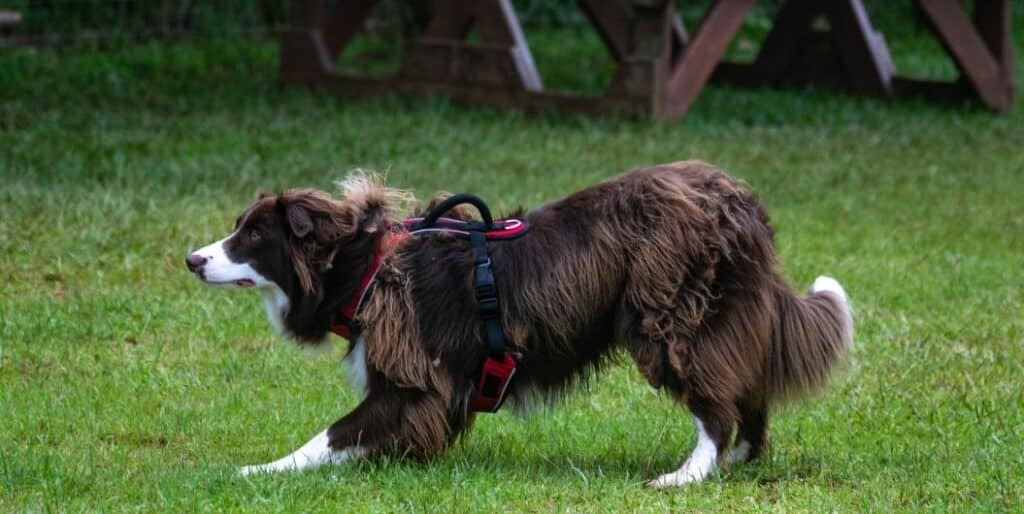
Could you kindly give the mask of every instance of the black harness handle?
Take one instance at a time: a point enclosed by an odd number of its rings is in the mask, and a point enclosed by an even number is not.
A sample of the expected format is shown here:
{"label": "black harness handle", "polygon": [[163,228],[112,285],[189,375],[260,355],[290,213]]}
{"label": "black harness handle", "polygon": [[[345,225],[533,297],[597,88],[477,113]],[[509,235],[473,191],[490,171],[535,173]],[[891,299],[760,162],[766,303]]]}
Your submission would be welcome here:
{"label": "black harness handle", "polygon": [[480,214],[485,226],[489,229],[493,226],[493,219],[490,211],[484,201],[475,195],[467,193],[459,193],[447,198],[435,207],[426,215],[422,221],[421,226],[425,228],[430,228],[434,226],[438,219],[455,207],[461,204],[466,203],[470,204],[475,207]]}
{"label": "black harness handle", "polygon": [[466,407],[468,412],[496,412],[503,402],[517,367],[517,358],[506,349],[506,338],[502,325],[501,310],[496,283],[487,247],[487,231],[506,229],[504,221],[496,226],[490,211],[484,201],[473,194],[459,193],[443,200],[411,228],[412,233],[426,229],[437,229],[437,225],[442,216],[458,205],[469,204],[476,208],[483,222],[472,220],[444,221],[440,230],[451,230],[467,235],[474,254],[473,275],[474,294],[480,316],[482,333],[487,347],[487,356],[482,365],[481,375],[467,400]]}
{"label": "black harness handle", "polygon": [[483,222],[465,221],[465,228],[469,233],[470,244],[474,252],[474,289],[489,354],[494,358],[503,359],[506,351],[506,340],[501,325],[500,306],[490,258],[487,251],[485,231],[492,229],[494,224],[490,210],[482,199],[470,193],[460,193],[447,198],[435,207],[427,214],[419,225],[420,228],[433,228],[442,216],[456,206],[467,203],[475,207],[480,214]]}

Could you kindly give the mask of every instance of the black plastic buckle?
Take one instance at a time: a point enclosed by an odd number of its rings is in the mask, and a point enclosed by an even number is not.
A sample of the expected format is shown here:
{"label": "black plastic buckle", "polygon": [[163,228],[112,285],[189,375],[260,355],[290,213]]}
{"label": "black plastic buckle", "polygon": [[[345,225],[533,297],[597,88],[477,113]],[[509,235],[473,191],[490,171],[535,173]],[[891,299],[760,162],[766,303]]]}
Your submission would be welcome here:
{"label": "black plastic buckle", "polygon": [[500,311],[498,299],[495,297],[489,297],[485,298],[478,298],[478,304],[481,315],[485,321],[488,321],[498,319]]}
{"label": "black plastic buckle", "polygon": [[486,260],[475,265],[474,276],[474,286],[477,298],[488,296],[496,296],[496,289],[493,274],[491,268],[491,262],[488,257]]}

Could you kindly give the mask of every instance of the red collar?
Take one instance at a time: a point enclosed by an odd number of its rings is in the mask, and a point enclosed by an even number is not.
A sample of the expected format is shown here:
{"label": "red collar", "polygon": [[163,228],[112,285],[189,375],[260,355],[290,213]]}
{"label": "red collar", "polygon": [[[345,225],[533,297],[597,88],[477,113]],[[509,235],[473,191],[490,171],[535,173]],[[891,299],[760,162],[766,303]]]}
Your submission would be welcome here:
{"label": "red collar", "polygon": [[387,232],[380,240],[377,251],[373,255],[371,262],[361,279],[359,286],[350,299],[344,304],[331,320],[330,331],[346,339],[351,340],[351,327],[371,285],[382,264],[384,256],[389,253],[403,240],[408,237],[410,233],[404,232]]}

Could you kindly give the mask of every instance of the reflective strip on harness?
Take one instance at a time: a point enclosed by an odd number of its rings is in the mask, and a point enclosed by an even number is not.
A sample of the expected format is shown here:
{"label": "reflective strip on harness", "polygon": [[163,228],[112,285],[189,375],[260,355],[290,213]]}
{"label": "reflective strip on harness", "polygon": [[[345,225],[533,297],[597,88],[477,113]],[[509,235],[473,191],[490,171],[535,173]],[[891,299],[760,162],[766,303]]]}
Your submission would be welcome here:
{"label": "reflective strip on harness", "polygon": [[[430,227],[424,227],[420,226],[424,218],[418,217],[416,218],[408,218],[402,221],[402,225],[413,234],[424,232],[441,232],[458,234],[466,237],[470,236],[469,222],[462,220],[441,217]],[[497,220],[488,228],[484,230],[485,240],[500,240],[516,238],[526,233],[529,227],[526,221],[514,218]]]}

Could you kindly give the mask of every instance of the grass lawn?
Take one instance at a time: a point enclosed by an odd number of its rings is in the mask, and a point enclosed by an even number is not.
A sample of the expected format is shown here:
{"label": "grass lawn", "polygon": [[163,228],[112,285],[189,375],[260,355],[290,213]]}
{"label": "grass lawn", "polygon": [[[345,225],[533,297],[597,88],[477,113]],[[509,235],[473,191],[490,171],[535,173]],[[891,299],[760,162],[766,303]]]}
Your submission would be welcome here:
{"label": "grass lawn", "polygon": [[[453,106],[444,101],[385,98],[358,102],[277,86],[274,45],[209,43],[145,46],[113,53],[4,51],[0,61],[0,512],[43,511],[568,511],[1003,511],[1024,509],[1024,324],[1022,320],[1024,247],[1024,107],[999,117],[971,107],[859,99],[824,91],[708,89],[685,120],[671,124],[616,117],[538,116]],[[272,335],[256,295],[208,290],[187,274],[182,261],[188,251],[222,236],[258,191],[299,185],[327,188],[353,166],[388,170],[390,182],[425,195],[439,189],[474,191],[502,209],[538,205],[632,167],[686,158],[713,161],[749,183],[772,213],[785,274],[802,288],[823,272],[840,278],[855,304],[858,325],[854,357],[824,396],[775,415],[770,453],[755,464],[722,471],[706,483],[666,492],[647,490],[641,482],[676,467],[696,442],[690,416],[647,386],[627,358],[556,410],[521,419],[507,413],[482,417],[469,438],[429,464],[392,461],[250,478],[236,476],[234,467],[280,458],[358,403],[338,364],[345,344],[312,359]]]}

